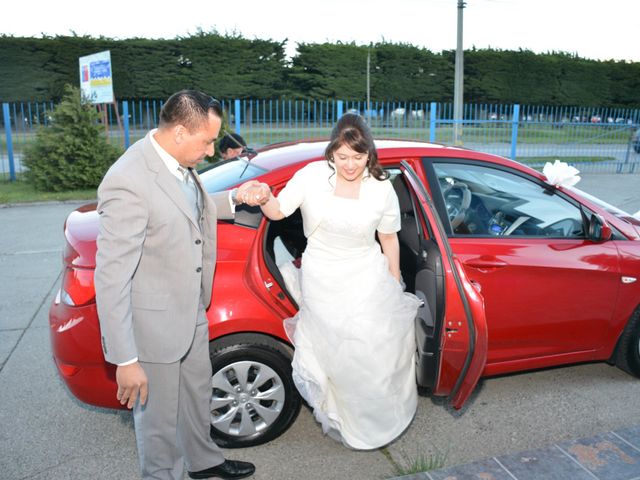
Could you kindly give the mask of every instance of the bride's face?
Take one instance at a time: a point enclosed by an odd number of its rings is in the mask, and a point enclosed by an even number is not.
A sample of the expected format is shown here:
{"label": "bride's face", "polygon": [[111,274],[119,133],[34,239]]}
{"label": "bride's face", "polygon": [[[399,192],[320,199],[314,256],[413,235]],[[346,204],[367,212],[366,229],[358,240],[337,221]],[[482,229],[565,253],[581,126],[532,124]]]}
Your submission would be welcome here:
{"label": "bride's face", "polygon": [[343,145],[334,151],[333,156],[335,166],[337,174],[343,179],[350,182],[360,179],[364,173],[368,159],[368,154],[357,152],[345,145]]}

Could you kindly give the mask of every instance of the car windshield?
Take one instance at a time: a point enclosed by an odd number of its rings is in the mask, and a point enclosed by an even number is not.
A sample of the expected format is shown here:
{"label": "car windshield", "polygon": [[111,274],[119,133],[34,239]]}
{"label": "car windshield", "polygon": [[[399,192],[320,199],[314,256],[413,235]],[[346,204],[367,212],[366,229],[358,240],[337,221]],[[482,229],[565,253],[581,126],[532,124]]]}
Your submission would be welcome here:
{"label": "car windshield", "polygon": [[239,184],[256,177],[268,171],[251,163],[246,158],[241,158],[218,163],[212,166],[199,170],[199,175],[208,193],[212,193],[226,190],[235,185]]}

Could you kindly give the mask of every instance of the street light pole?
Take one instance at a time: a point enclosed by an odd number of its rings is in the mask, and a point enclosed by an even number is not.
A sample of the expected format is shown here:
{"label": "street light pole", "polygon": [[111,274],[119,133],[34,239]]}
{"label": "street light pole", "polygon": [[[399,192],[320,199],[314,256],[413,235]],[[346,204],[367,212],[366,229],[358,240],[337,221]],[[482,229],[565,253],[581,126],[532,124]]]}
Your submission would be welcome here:
{"label": "street light pole", "polygon": [[462,145],[462,130],[463,108],[463,74],[464,70],[463,49],[463,10],[466,4],[463,0],[458,0],[457,5],[458,12],[457,15],[457,44],[455,60],[454,102],[454,145]]}
{"label": "street light pole", "polygon": [[367,108],[366,106],[367,114],[367,118],[369,125],[371,122],[371,115],[370,92],[370,48],[369,46],[367,53],[366,76],[367,101]]}

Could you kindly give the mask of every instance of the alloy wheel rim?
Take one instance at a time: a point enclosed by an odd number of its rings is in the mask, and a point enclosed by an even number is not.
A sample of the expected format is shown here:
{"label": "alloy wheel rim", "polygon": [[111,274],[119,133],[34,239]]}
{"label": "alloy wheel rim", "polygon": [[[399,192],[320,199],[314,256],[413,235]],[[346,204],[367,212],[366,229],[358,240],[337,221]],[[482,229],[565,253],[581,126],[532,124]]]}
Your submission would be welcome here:
{"label": "alloy wheel rim", "polygon": [[249,437],[263,432],[276,421],[283,409],[285,398],[284,386],[281,378],[272,368],[263,363],[251,361],[240,361],[228,365],[221,369],[212,376],[212,395],[210,403],[211,423],[216,429],[228,435],[236,437]]}

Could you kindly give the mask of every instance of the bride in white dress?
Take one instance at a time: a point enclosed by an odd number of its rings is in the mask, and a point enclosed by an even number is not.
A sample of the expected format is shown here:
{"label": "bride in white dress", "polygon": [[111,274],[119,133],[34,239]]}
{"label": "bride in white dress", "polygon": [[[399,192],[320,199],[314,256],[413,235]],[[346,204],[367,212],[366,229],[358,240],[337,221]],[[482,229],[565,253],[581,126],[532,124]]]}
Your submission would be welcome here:
{"label": "bride in white dress", "polygon": [[[264,214],[272,220],[282,219],[300,207],[308,243],[302,258],[300,277],[301,298],[299,314],[285,321],[285,328],[294,345],[293,378],[298,389],[313,411],[324,432],[353,449],[374,449],[388,444],[406,429],[415,414],[417,403],[414,357],[415,353],[414,321],[420,302],[414,295],[404,292],[400,282],[398,231],[401,227],[398,200],[392,186],[378,162],[373,138],[363,118],[354,114],[347,114],[340,119],[333,130],[325,155],[327,160],[313,162],[298,171],[276,198],[272,196],[262,206]],[[376,231],[380,244],[375,240]]]}

